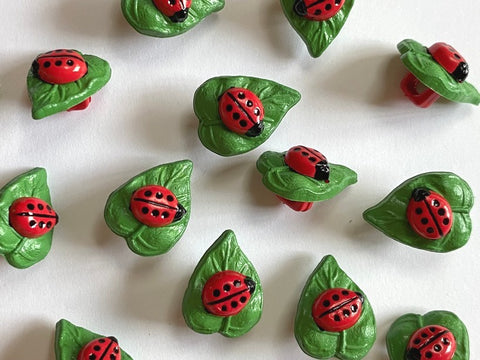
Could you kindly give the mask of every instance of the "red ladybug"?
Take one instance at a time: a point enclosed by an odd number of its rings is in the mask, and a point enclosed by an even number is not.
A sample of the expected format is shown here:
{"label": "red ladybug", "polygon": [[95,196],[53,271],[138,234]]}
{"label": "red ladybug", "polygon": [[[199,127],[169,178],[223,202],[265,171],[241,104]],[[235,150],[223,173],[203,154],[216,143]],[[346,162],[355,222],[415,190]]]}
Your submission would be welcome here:
{"label": "red ladybug", "polygon": [[290,148],[285,155],[285,164],[290,167],[291,170],[303,175],[327,182],[329,182],[330,169],[326,157],[315,149],[302,146],[295,146]]}
{"label": "red ladybug", "polygon": [[166,16],[170,18],[171,21],[177,23],[185,21],[188,15],[189,10],[191,6],[192,0],[153,0],[153,2],[157,8],[159,10]]}
{"label": "red ladybug", "polygon": [[48,83],[55,84],[64,84],[76,81],[83,77],[88,72],[88,66],[82,55],[74,50],[59,49],[57,50],[51,51],[38,55],[32,65],[32,69],[35,76]]}
{"label": "red ladybug", "polygon": [[211,276],[204,286],[202,293],[202,301],[205,308],[209,313],[219,316],[233,316],[240,312],[248,303],[255,289],[256,284],[251,278],[235,271],[227,270],[215,274]]}
{"label": "red ladybug", "polygon": [[454,336],[450,330],[442,326],[436,325],[430,325],[417,330],[411,337],[407,347],[406,356],[406,360],[450,360],[453,358],[456,348],[456,341]]}
{"label": "red ladybug", "polygon": [[118,342],[116,338],[112,336],[108,337],[104,337],[96,339],[90,342],[83,347],[77,356],[77,360],[121,360],[121,351],[118,345]]}
{"label": "red ladybug", "polygon": [[469,72],[469,68],[467,63],[463,57],[451,46],[443,42],[438,42],[429,47],[428,51],[434,59],[436,61],[458,82],[463,82],[466,78]]}
{"label": "red ladybug", "polygon": [[427,239],[435,240],[444,237],[451,229],[453,222],[453,217],[450,205],[446,199],[439,194],[427,189],[422,188],[418,188],[413,191],[412,196],[407,207],[407,218],[410,225],[417,234]]}
{"label": "red ladybug", "polygon": [[38,238],[49,232],[58,222],[58,216],[48,203],[41,199],[33,197],[23,197],[15,200],[11,205],[9,209],[9,223],[19,235],[28,238]]}
{"label": "red ladybug", "polygon": [[264,128],[263,120],[264,116],[264,109],[261,100],[250,90],[243,88],[230,88],[219,97],[219,114],[222,121],[228,129],[238,134],[253,137],[259,136],[262,132]]}
{"label": "red ladybug", "polygon": [[162,186],[156,185],[147,185],[136,190],[132,195],[130,202],[130,209],[137,220],[146,225],[152,227],[159,227],[168,225],[175,221],[179,220],[186,214],[186,210],[178,201],[174,194],[168,189]]}
{"label": "red ladybug", "polygon": [[323,21],[328,19],[336,15],[341,8],[343,7],[345,0],[296,0],[294,4],[294,10],[298,15],[310,20]]}
{"label": "red ladybug", "polygon": [[315,301],[312,307],[312,315],[315,322],[322,331],[339,332],[347,329],[353,326],[358,321],[362,311],[363,299],[363,295],[357,292],[342,288],[332,288],[320,294]]}

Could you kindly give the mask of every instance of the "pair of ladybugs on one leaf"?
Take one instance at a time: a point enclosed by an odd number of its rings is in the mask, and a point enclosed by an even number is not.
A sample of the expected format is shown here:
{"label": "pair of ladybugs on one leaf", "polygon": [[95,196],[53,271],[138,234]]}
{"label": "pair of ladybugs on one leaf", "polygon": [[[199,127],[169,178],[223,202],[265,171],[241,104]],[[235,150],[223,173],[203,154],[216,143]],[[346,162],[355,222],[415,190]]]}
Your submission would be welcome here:
{"label": "pair of ladybugs on one leaf", "polygon": [[111,70],[107,62],[93,55],[84,55],[74,49],[58,49],[38,55],[33,62],[27,78],[27,83],[29,95],[32,102],[32,115],[35,120],[66,110],[82,110],[88,107],[91,101],[91,96],[107,83],[110,78]]}

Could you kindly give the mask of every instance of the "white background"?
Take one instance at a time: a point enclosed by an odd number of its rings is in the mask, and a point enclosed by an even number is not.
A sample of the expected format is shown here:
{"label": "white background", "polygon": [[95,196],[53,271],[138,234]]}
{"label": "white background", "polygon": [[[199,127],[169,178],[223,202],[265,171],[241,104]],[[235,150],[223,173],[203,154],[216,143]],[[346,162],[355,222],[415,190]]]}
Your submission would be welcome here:
{"label": "white background", "polygon": [[[26,270],[16,270],[0,257],[0,360],[54,359],[54,326],[62,317],[93,331],[118,337],[121,346],[136,359],[307,359],[293,337],[293,323],[299,296],[307,278],[325,254],[333,254],[341,266],[366,293],[374,309],[378,327],[377,341],[366,359],[387,360],[385,337],[389,326],[399,315],[441,309],[453,311],[465,322],[471,337],[471,359],[480,358],[479,261],[479,205],[471,211],[474,227],[470,241],[463,248],[447,254],[431,253],[396,243],[363,221],[361,214],[406,179],[431,170],[453,171],[465,179],[476,194],[480,194],[480,109],[471,105],[439,101],[427,110],[415,107],[404,97],[398,85],[405,72],[395,45],[404,38],[413,38],[428,46],[437,41],[449,42],[470,62],[470,82],[480,88],[479,1],[457,2],[442,0],[360,1],[356,3],[341,33],[320,58],[311,59],[302,41],[284,17],[278,0],[228,0],[225,8],[182,36],[163,40],[137,34],[122,17],[119,0],[54,0],[42,1],[3,1],[0,16],[2,38],[0,48],[0,182],[2,186],[15,176],[36,166],[46,167],[53,204],[60,216],[51,251],[45,260]],[[204,81],[217,75],[249,75],[271,79],[299,90],[303,98],[287,115],[270,139],[252,152],[231,158],[222,158],[203,147],[197,136],[197,121],[192,108],[193,91]],[[110,232],[103,219],[103,208],[108,195],[131,177],[153,166],[187,158],[194,162],[191,220],[183,237],[168,254],[147,259],[131,253],[123,239]],[[264,287],[264,311],[261,321],[247,335],[234,339],[195,333],[186,326],[181,315],[181,301],[189,278],[202,254],[225,229],[234,229],[241,248],[255,265]],[[58,48],[72,48],[107,59],[112,67],[112,80],[96,95],[87,111],[58,114],[35,122],[32,118],[24,79],[36,54]],[[297,213],[280,204],[262,184],[254,162],[266,150],[283,151],[298,143],[317,148],[332,162],[348,166],[358,172],[358,182],[327,202],[317,204],[308,213]]]}

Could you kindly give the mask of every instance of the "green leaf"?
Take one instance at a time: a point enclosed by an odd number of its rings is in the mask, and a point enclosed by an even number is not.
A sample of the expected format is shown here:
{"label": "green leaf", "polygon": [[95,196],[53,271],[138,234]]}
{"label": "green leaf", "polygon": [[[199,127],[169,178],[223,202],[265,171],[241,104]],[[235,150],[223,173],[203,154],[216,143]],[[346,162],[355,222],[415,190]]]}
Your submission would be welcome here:
{"label": "green leaf", "polygon": [[158,37],[172,37],[183,33],[195,26],[206,17],[214,12],[220,11],[224,6],[224,0],[193,0],[188,16],[184,22],[175,23],[165,16],[157,9],[152,0],[122,0],[121,5],[123,13],[126,19],[133,28],[140,33],[151,36]]}
{"label": "green leaf", "polygon": [[35,264],[45,258],[51,247],[53,233],[53,229],[41,237],[30,239],[20,235],[9,225],[9,209],[12,203],[17,199],[23,197],[33,197],[40,198],[51,205],[50,193],[47,184],[47,175],[45,169],[41,168],[35,168],[14,178],[0,190],[0,254],[5,255],[7,261],[13,266],[17,268],[26,268]]}
{"label": "green leaf", "polygon": [[60,85],[47,83],[33,75],[32,67],[30,69],[27,78],[27,84],[29,96],[32,103],[32,117],[35,119],[40,119],[53,114],[67,110],[83,101],[98,91],[109,81],[111,74],[111,70],[109,64],[104,60],[95,56],[82,54],[88,66],[88,73],[80,79],[70,83]]}
{"label": "green leaf", "polygon": [[[470,236],[472,226],[469,212],[473,205],[473,194],[471,189],[465,181],[453,173],[445,172],[432,172],[418,175],[406,181],[393,190],[386,198],[376,205],[366,210],[363,214],[364,219],[369,223],[393,239],[410,246],[425,250],[436,252],[449,252],[465,245]],[[449,233],[439,240],[431,240],[423,238],[414,231],[408,222],[406,215],[406,210],[414,188],[427,188],[442,195],[449,203],[452,209],[453,217],[453,224]]]}
{"label": "green leaf", "polygon": [[[260,319],[263,305],[263,295],[259,277],[254,267],[238,246],[234,233],[230,230],[226,230],[214,243],[206,252],[200,260],[191,277],[183,299],[182,309],[184,318],[188,326],[197,332],[204,334],[209,334],[218,332],[227,337],[237,337],[242,335],[249,331]],[[255,290],[246,306],[236,315],[228,317],[217,316],[209,313],[204,308],[201,297],[204,285],[210,277],[216,273],[227,270],[236,271],[245,275],[254,280],[256,284]]]}
{"label": "green leaf", "polygon": [[[334,357],[344,360],[358,360],[364,358],[373,345],[376,337],[376,331],[375,318],[370,304],[364,292],[339,268],[334,256],[326,255],[310,276],[302,292],[297,309],[294,330],[297,341],[302,350],[308,355],[318,359],[327,359]],[[364,298],[361,316],[355,325],[348,329],[340,332],[331,332],[319,330],[311,314],[313,304],[318,296],[325,291],[332,288],[345,288],[362,294]]]}
{"label": "green leaf", "polygon": [[456,350],[452,360],[469,360],[469,339],[467,329],[461,320],[453,313],[446,311],[432,311],[422,316],[410,313],[402,316],[393,323],[388,331],[386,340],[388,353],[390,360],[404,360],[408,343],[413,333],[419,329],[429,325],[437,325],[445,327],[451,331],[456,340]]}
{"label": "green leaf", "polygon": [[[104,216],[107,224],[114,233],[125,238],[130,249],[137,254],[144,256],[152,256],[165,253],[173,247],[185,231],[189,220],[191,207],[190,180],[193,165],[190,160],[183,160],[158,166],[141,173],[128,181],[110,195],[105,206]],[[174,193],[179,203],[188,211],[180,220],[163,227],[150,227],[139,222],[133,215],[129,208],[132,194],[137,189],[147,185],[159,185],[167,188]]]}
{"label": "green leaf", "polygon": [[[82,348],[91,341],[106,336],[104,335],[97,334],[81,327],[76,326],[64,319],[61,320],[56,323],[55,344],[55,352],[56,360],[77,360],[77,357]],[[121,356],[122,360],[132,360],[131,356],[121,349]]]}
{"label": "green leaf", "polygon": [[[223,156],[230,156],[245,153],[257,147],[267,140],[278,126],[285,115],[300,99],[300,95],[297,91],[273,81],[251,77],[241,76],[224,76],[209,79],[196,90],[194,97],[194,110],[199,120],[199,127],[198,131],[199,137],[204,146],[216,153]],[[255,137],[242,136],[227,129],[220,118],[218,110],[218,98],[231,87],[237,87],[246,88],[256,94],[263,104],[265,114],[263,122],[265,128],[260,135]]]}
{"label": "green leaf", "polygon": [[406,39],[399,43],[397,46],[401,54],[401,60],[410,72],[423,84],[445,98],[451,101],[469,103],[476,105],[480,105],[480,93],[476,90],[474,86],[466,82],[459,83],[429,54],[427,48],[414,40]]}
{"label": "green leaf", "polygon": [[343,6],[337,14],[331,18],[324,21],[317,21],[305,19],[304,17],[298,15],[294,10],[294,6],[295,0],[281,0],[281,2],[284,13],[291,25],[300,36],[307,46],[309,52],[312,57],[319,57],[336,37],[345,23],[354,3],[354,0],[346,0]]}
{"label": "green leaf", "polygon": [[345,166],[329,163],[330,171],[329,183],[319,180],[294,172],[285,164],[284,159],[285,152],[280,153],[278,152],[269,151],[262,154],[257,161],[257,168],[263,175],[262,181],[267,188],[276,194],[290,200],[308,202],[321,201],[329,199],[333,197],[349,186],[357,182],[357,176],[355,172]]}

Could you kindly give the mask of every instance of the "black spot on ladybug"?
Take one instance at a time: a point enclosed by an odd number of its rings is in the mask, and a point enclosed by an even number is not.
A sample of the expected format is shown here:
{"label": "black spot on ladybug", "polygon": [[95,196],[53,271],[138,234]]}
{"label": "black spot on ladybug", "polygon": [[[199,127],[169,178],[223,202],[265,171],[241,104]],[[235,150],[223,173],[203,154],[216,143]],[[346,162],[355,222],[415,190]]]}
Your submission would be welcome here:
{"label": "black spot on ladybug", "polygon": [[444,220],[442,221],[444,225],[448,225],[449,223],[449,219],[448,218],[444,218],[446,219],[442,219]]}
{"label": "black spot on ladybug", "polygon": [[341,3],[341,0],[335,0],[335,4],[338,5]]}
{"label": "black spot on ladybug", "polygon": [[236,288],[237,286],[237,288],[241,286],[241,281],[239,280],[235,280],[233,283]]}
{"label": "black spot on ladybug", "polygon": [[47,228],[51,228],[52,226],[52,222],[48,221],[50,222],[47,222]]}
{"label": "black spot on ladybug", "polygon": [[98,340],[99,343],[104,343],[105,341],[105,339],[103,338],[101,338],[99,339]]}
{"label": "black spot on ladybug", "polygon": [[435,346],[434,344],[434,349],[436,352],[440,352],[442,349],[442,347],[440,345],[436,344]]}
{"label": "black spot on ladybug", "polygon": [[92,348],[96,351],[100,351],[101,349],[102,348],[98,345],[96,345]]}
{"label": "black spot on ladybug", "polygon": [[441,216],[445,215],[445,211],[446,212],[444,208],[442,208],[438,210],[438,214]]}
{"label": "black spot on ladybug", "polygon": [[150,190],[146,190],[148,191],[145,191],[144,195],[147,197],[149,197],[153,194],[152,193]]}
{"label": "black spot on ladybug", "polygon": [[330,11],[332,7],[331,4],[327,4],[325,7],[325,10],[329,11],[329,9]]}
{"label": "black spot on ladybug", "polygon": [[253,102],[250,100],[248,100],[246,104],[248,107],[252,107],[253,106]]}
{"label": "black spot on ladybug", "polygon": [[238,120],[240,118],[240,114],[236,112],[235,112],[232,117],[234,118],[232,119]]}
{"label": "black spot on ladybug", "polygon": [[227,311],[227,306],[225,305],[224,304],[221,308],[222,311]]}
{"label": "black spot on ladybug", "polygon": [[352,313],[356,313],[358,309],[358,306],[355,304],[351,306],[351,309]]}
{"label": "black spot on ladybug", "polygon": [[27,206],[28,209],[30,210],[34,210],[35,206],[34,208],[34,204],[29,203]]}
{"label": "black spot on ladybug", "polygon": [[333,300],[338,301],[340,298],[338,294],[334,294],[332,297]]}
{"label": "black spot on ladybug", "polygon": [[426,338],[428,337],[428,334],[423,332],[421,335],[421,337]]}
{"label": "black spot on ladybug", "polygon": [[216,289],[213,291],[213,295],[216,297],[220,296],[221,293],[220,290]]}
{"label": "black spot on ladybug", "polygon": [[141,211],[142,211],[143,214],[148,214],[149,210],[147,207],[143,207]]}
{"label": "black spot on ladybug", "polygon": [[245,127],[247,126],[247,122],[244,120],[242,120],[239,122],[240,126]]}
{"label": "black spot on ladybug", "polygon": [[152,216],[157,217],[159,216],[159,211],[155,209],[155,210],[152,211]]}
{"label": "black spot on ladybug", "polygon": [[260,116],[260,109],[259,108],[255,108],[254,110],[254,114],[258,116],[259,114]]}
{"label": "black spot on ladybug", "polygon": [[350,315],[350,311],[348,310],[343,310],[343,314],[345,317],[349,317]]}
{"label": "black spot on ladybug", "polygon": [[461,57],[456,53],[455,52],[453,56],[457,59],[461,59]]}
{"label": "black spot on ladybug", "polygon": [[176,4],[176,0],[169,0],[169,4],[173,6],[174,5]]}
{"label": "black spot on ladybug", "polygon": [[50,206],[48,204],[47,207],[46,207],[48,211],[51,211],[52,210]]}
{"label": "black spot on ladybug", "polygon": [[231,307],[234,308],[236,308],[238,306],[238,302],[234,301],[231,302]]}
{"label": "black spot on ladybug", "polygon": [[245,303],[247,300],[248,299],[244,296],[243,295],[240,299],[241,304],[242,303]]}
{"label": "black spot on ladybug", "polygon": [[434,229],[432,227],[428,227],[427,229],[427,233],[433,233],[434,231]]}
{"label": "black spot on ladybug", "polygon": [[323,306],[325,307],[329,307],[330,305],[330,301],[326,300],[323,302]]}
{"label": "black spot on ladybug", "polygon": [[66,61],[66,64],[70,66],[73,66],[74,64],[74,62],[73,61],[69,59],[69,60]]}
{"label": "black spot on ladybug", "polygon": [[167,195],[167,200],[170,202],[174,200],[174,197],[171,195]]}
{"label": "black spot on ladybug", "polygon": [[113,351],[114,351],[115,354],[118,354],[119,352],[119,348],[120,347],[116,346]]}
{"label": "black spot on ladybug", "polygon": [[163,219],[168,218],[169,217],[169,213],[167,212],[163,212],[161,216]]}
{"label": "black spot on ladybug", "polygon": [[50,67],[51,63],[48,61],[47,61],[42,65],[46,68]]}
{"label": "black spot on ladybug", "polygon": [[163,194],[161,192],[157,192],[155,196],[157,199],[162,199],[163,198]]}
{"label": "black spot on ladybug", "polygon": [[420,345],[421,339],[419,338],[417,338],[414,340],[414,344],[418,345],[419,343]]}
{"label": "black spot on ladybug", "polygon": [[62,52],[62,49],[56,49],[55,52]]}
{"label": "black spot on ladybug", "polygon": [[308,152],[302,151],[302,155],[304,156],[308,156],[309,155]]}
{"label": "black spot on ladybug", "polygon": [[315,10],[314,14],[317,15],[321,15],[321,13],[322,13],[320,9],[316,9],[318,10]]}
{"label": "black spot on ladybug", "polygon": [[31,227],[34,227],[36,225],[36,221],[35,220],[31,220],[29,223],[30,228]]}
{"label": "black spot on ladybug", "polygon": [[421,221],[422,224],[426,225],[428,222],[428,218],[422,218]]}
{"label": "black spot on ladybug", "polygon": [[57,66],[61,66],[62,65],[62,61],[61,60],[57,60],[56,62],[55,60],[55,65]]}
{"label": "black spot on ladybug", "polygon": [[114,354],[110,354],[110,360],[116,360],[116,355]]}
{"label": "black spot on ladybug", "polygon": [[433,354],[430,352],[428,352],[425,354],[426,358],[432,358]]}
{"label": "black spot on ladybug", "polygon": [[438,207],[440,206],[440,204],[438,200],[434,200],[433,202],[433,206]]}
{"label": "black spot on ladybug", "polygon": [[450,342],[447,338],[443,338],[442,340],[443,344],[447,345],[451,343]]}
{"label": "black spot on ladybug", "polygon": [[233,110],[233,106],[229,104],[226,106],[226,111],[231,112]]}
{"label": "black spot on ladybug", "polygon": [[223,290],[226,292],[230,291],[231,288],[229,284],[225,284],[223,287]]}
{"label": "black spot on ladybug", "polygon": [[349,291],[345,290],[343,290],[342,293],[344,296],[348,296],[349,295]]}
{"label": "black spot on ladybug", "polygon": [[415,211],[415,213],[419,215],[422,214],[423,210],[420,208],[416,208]]}
{"label": "black spot on ladybug", "polygon": [[310,156],[308,160],[313,163],[317,160],[315,159],[317,158],[311,157]]}
{"label": "black spot on ladybug", "polygon": [[297,147],[293,150],[295,151],[299,151],[302,149],[299,147]]}
{"label": "black spot on ladybug", "polygon": [[341,319],[339,315],[335,315],[334,318],[334,320],[338,322],[342,320]]}
{"label": "black spot on ladybug", "polygon": [[39,224],[39,226],[42,230],[44,228],[46,224],[44,223],[46,222],[41,221]]}
{"label": "black spot on ladybug", "polygon": [[245,94],[242,92],[241,91],[238,95],[239,100],[240,99],[244,99],[245,98]]}
{"label": "black spot on ladybug", "polygon": [[89,354],[89,360],[96,360],[96,355],[94,354]]}

